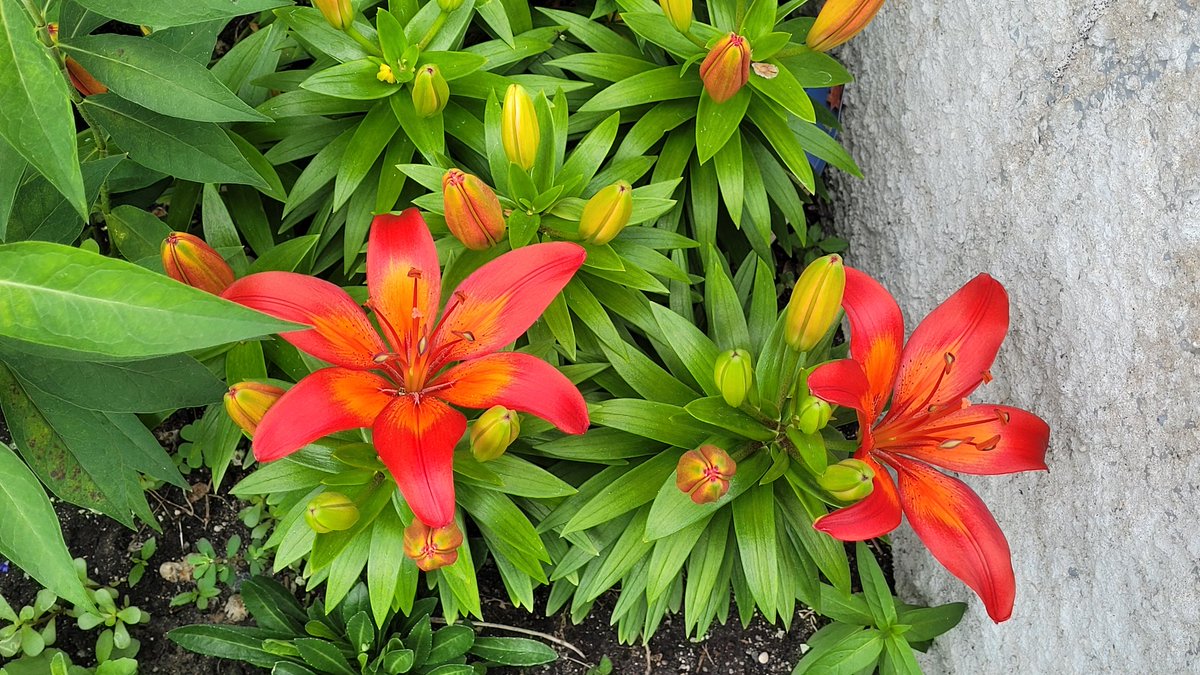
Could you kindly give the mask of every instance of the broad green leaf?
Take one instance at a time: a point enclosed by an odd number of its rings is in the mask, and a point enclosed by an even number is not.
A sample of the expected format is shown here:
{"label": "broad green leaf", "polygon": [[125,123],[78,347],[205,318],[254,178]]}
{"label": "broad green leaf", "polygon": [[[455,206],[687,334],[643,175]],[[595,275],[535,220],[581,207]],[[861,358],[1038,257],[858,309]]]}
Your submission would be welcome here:
{"label": "broad green leaf", "polygon": [[533,526],[526,517],[509,498],[495,491],[467,485],[458,485],[457,500],[472,516],[488,543],[489,548],[535,579],[544,583],[547,579],[541,563],[550,561],[550,556]]}
{"label": "broad green leaf", "polygon": [[777,501],[784,516],[791,521],[791,528],[800,544],[825,576],[837,589],[849,593],[851,581],[849,566],[844,544],[825,533],[817,530],[813,527],[815,520],[826,513],[826,509],[820,501],[796,488],[789,480],[779,483]]}
{"label": "broad green leaf", "polygon": [[680,407],[668,404],[637,399],[613,399],[590,406],[591,420],[594,424],[624,431],[649,439],[688,449],[698,446],[704,439],[707,434],[692,427],[685,422],[672,423],[668,421],[681,416],[686,421],[686,412]]}
{"label": "broad green leaf", "polygon": [[[662,11],[626,11],[621,14],[622,20],[638,35],[662,47],[667,51],[685,60],[700,57],[705,51],[675,29]],[[700,32],[704,27],[698,23],[693,23],[693,33]]]}
{"label": "broad green leaf", "polygon": [[611,483],[580,508],[577,514],[567,522],[562,531],[563,535],[600,525],[653,500],[664,475],[673,474],[681,452],[669,449],[642,463]]}
{"label": "broad green leaf", "polygon": [[611,82],[619,82],[656,68],[654,63],[641,58],[609,53],[595,53],[585,52],[565,56],[546,62],[546,65],[559,68],[585,76]]}
{"label": "broad green leaf", "polygon": [[858,177],[862,177],[861,171],[845,149],[833,138],[826,132],[813,124],[802,121],[794,121],[790,126],[794,131],[802,146],[811,154],[826,160],[832,165]]}
{"label": "broad green leaf", "polygon": [[[79,236],[85,225],[84,221],[58,190],[51,186],[45,177],[39,175],[31,178],[19,189],[8,230],[8,239],[13,241],[34,240],[66,244],[74,242]],[[102,185],[113,170],[123,159],[119,156],[111,156],[83,163],[81,168],[85,186],[85,199],[89,205],[95,201]]]}
{"label": "broad green leaf", "polygon": [[770,65],[775,65],[778,70],[777,74],[770,78],[763,77],[756,74],[752,74],[749,81],[752,87],[784,107],[787,111],[805,121],[810,122],[815,122],[815,114],[812,102],[805,90],[796,80],[790,70],[776,62]]}
{"label": "broad green leaf", "polygon": [[470,649],[471,654],[487,662],[516,667],[528,667],[552,662],[557,659],[557,654],[553,649],[541,642],[524,638],[478,637]]}
{"label": "broad green leaf", "polygon": [[52,183],[82,218],[88,213],[76,142],[74,116],[65,79],[50,51],[38,39],[34,24],[17,0],[0,0],[0,91],[5,91],[5,102],[0,107],[0,135],[28,162]]}
{"label": "broad green leaf", "polygon": [[832,643],[814,647],[801,661],[793,672],[793,675],[854,675],[870,668],[876,663],[883,649],[883,634],[876,630],[848,627],[853,629],[844,637]]}
{"label": "broad green leaf", "polygon": [[23,342],[27,348],[53,350],[60,357],[82,360],[105,359],[112,360],[141,359],[172,354],[260,336],[292,328],[294,324],[285,323],[179,283],[127,262],[108,258],[65,246],[36,242],[24,242],[0,246],[0,313],[8,318],[0,324],[0,335]]}
{"label": "broad green leaf", "polygon": [[399,91],[401,85],[380,81],[377,77],[379,70],[379,64],[369,59],[359,59],[321,70],[300,84],[306,90],[316,93],[339,98],[358,100],[369,100],[383,98]]}
{"label": "broad green leaf", "polygon": [[751,102],[748,112],[749,117],[760,130],[785,164],[810,194],[815,191],[815,179],[803,147],[783,116],[768,101],[756,97]]}
{"label": "broad green leaf", "polygon": [[747,584],[759,608],[769,621],[773,620],[776,610],[780,579],[777,531],[776,527],[773,488],[770,484],[752,487],[744,496],[732,502],[734,524],[738,549]]}
{"label": "broad green leaf", "polygon": [[650,561],[646,594],[648,601],[652,603],[675,582],[684,564],[711,521],[713,514],[709,514],[672,534],[657,540]]}
{"label": "broad green leaf", "polygon": [[699,160],[704,164],[728,144],[733,142],[732,138],[736,133],[753,96],[748,89],[744,88],[730,99],[722,103],[716,103],[707,94],[701,95],[696,120],[696,147]]}
{"label": "broad green leaf", "polygon": [[377,159],[382,154],[399,127],[399,121],[388,103],[380,102],[367,113],[352,136],[343,159],[339,167],[336,179],[332,207],[335,211],[342,206],[366,176]]}
{"label": "broad green leaf", "polygon": [[146,2],[142,0],[75,0],[82,6],[101,15],[126,23],[136,25],[146,25],[156,28],[185,25],[255,13],[291,4],[290,0],[190,0],[186,2]]}
{"label": "broad green leaf", "polygon": [[139,37],[111,34],[76,37],[59,45],[114,93],[138,105],[167,116],[206,122],[270,121],[269,117],[254,110],[231,91],[206,67],[161,44]]}
{"label": "broad green leaf", "polygon": [[267,184],[257,173],[222,129],[215,124],[190,122],[160,115],[110,94],[89,96],[83,104],[98,123],[130,157],[142,165],[182,179],[205,183],[236,183],[268,188]]}
{"label": "broad green leaf", "polygon": [[93,606],[75,570],[71,556],[66,547],[54,510],[36,478],[19,458],[5,444],[0,444],[0,475],[6,477],[0,483],[0,511],[6,514],[0,521],[0,549],[4,556],[55,594],[85,607]]}
{"label": "broad green leaf", "polygon": [[[212,59],[214,50],[218,37],[228,23],[228,19],[214,19],[216,20],[152,31],[146,38],[170,49],[203,66],[207,66]],[[250,42],[255,34],[241,42]]]}
{"label": "broad green leaf", "polygon": [[875,619],[875,625],[882,629],[887,628],[895,624],[897,620],[896,607],[882,570],[875,558],[874,552],[861,541],[856,543],[856,549],[855,553],[859,575],[863,588],[863,592],[871,609],[872,614]]}
{"label": "broad green leaf", "polygon": [[[279,9],[274,12],[279,19],[292,30],[291,34],[310,52],[323,53],[342,63],[363,59],[371,55],[363,47],[345,32],[331,26],[316,7],[295,6]],[[354,26],[359,29],[365,25],[360,22]]]}
{"label": "broad green leaf", "polygon": [[200,624],[175,629],[167,633],[167,638],[190,651],[209,656],[246,662],[264,668],[271,668],[279,658],[263,650],[262,643],[265,636],[262,631],[250,628]]}
{"label": "broad green leaf", "polygon": [[163,241],[173,231],[163,220],[144,210],[130,205],[123,205],[115,208],[105,218],[111,240],[124,257],[131,262],[137,262],[147,258],[159,258]]}
{"label": "broad green leaf", "polygon": [[311,264],[311,255],[319,241],[319,235],[305,235],[288,240],[273,247],[251,264],[247,272],[252,273],[271,271],[304,272]]}
{"label": "broad green leaf", "polygon": [[677,66],[669,66],[642,73],[612,85],[597,94],[580,108],[579,112],[590,112],[621,109],[643,104],[674,99],[699,97],[702,87],[697,71],[689,70],[681,75]]}
{"label": "broad green leaf", "polygon": [[898,623],[911,627],[905,634],[906,639],[912,642],[923,642],[934,639],[958,625],[966,609],[966,603],[951,603],[933,607],[927,607],[901,608],[898,614]]}
{"label": "broad green leaf", "polygon": [[817,52],[805,46],[801,46],[797,53],[779,60],[793,75],[800,86],[807,88],[822,88],[851,82],[854,78],[850,74],[839,62],[823,52]]}
{"label": "broad green leaf", "polygon": [[273,73],[278,66],[282,52],[281,46],[288,36],[283,22],[275,22],[255,31],[236,43],[212,68],[212,73],[227,87],[250,105],[259,105],[270,96],[270,89],[255,83],[259,78]]}
{"label": "broad green leaf", "polygon": [[28,164],[7,141],[0,137],[0,242],[5,241],[8,227],[9,219],[13,209],[14,201],[23,178]]}
{"label": "broad green leaf", "polygon": [[571,34],[596,52],[618,54],[637,58],[641,58],[641,53],[636,45],[605,26],[582,15],[567,11],[537,7],[538,11],[550,18],[556,24],[565,26]]}
{"label": "broad green leaf", "polygon": [[372,614],[377,626],[382,626],[391,606],[392,600],[396,593],[396,588],[405,567],[416,567],[403,554],[404,526],[395,510],[390,508],[385,508],[374,523],[371,536],[371,545],[367,566],[367,580]]}
{"label": "broad green leaf", "polygon": [[903,635],[893,634],[886,635],[884,643],[884,652],[880,661],[879,668],[880,675],[922,675],[923,671],[917,661],[913,649]]}
{"label": "broad green leaf", "polygon": [[741,410],[730,407],[721,396],[696,399],[684,407],[694,419],[752,440],[767,441],[775,438],[777,433]]}

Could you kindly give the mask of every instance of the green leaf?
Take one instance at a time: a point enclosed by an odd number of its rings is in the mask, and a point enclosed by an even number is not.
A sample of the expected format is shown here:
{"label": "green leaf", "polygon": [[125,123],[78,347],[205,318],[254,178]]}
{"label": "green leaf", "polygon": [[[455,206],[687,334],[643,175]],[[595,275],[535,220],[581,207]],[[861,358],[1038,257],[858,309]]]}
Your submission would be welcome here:
{"label": "green leaf", "polygon": [[149,258],[158,259],[163,241],[169,236],[172,230],[163,220],[144,210],[130,205],[123,205],[115,208],[105,218],[111,240],[126,259],[132,262],[136,262]]}
{"label": "green leaf", "polygon": [[376,62],[369,59],[360,59],[321,70],[317,72],[300,84],[304,89],[316,93],[339,98],[358,100],[367,100],[383,98],[399,91],[400,85],[380,81],[377,77],[379,66]]}
{"label": "green leaf", "polygon": [[67,52],[114,93],[145,108],[169,116],[205,122],[272,121],[269,117],[258,112],[242,101],[204,66],[161,44],[139,37],[111,34],[75,37],[60,44],[60,48]]}
{"label": "green leaf", "polygon": [[443,663],[462,656],[473,646],[475,634],[473,629],[464,625],[450,625],[439,629],[432,634],[432,645],[426,663],[433,664]]}
{"label": "green leaf", "polygon": [[0,313],[7,317],[0,325],[0,335],[20,341],[40,353],[49,348],[61,357],[83,360],[102,359],[141,359],[194,350],[295,328],[293,324],[284,323],[123,261],[107,258],[75,248],[39,242],[24,242],[0,246]]}
{"label": "green leaf", "polygon": [[898,635],[893,633],[886,636],[884,644],[884,653],[879,665],[879,675],[922,675],[923,672],[916,659],[913,649],[903,635]]}
{"label": "green leaf", "polygon": [[380,102],[367,113],[352,136],[343,160],[340,164],[336,178],[332,207],[335,211],[342,206],[366,176],[399,128],[399,122],[390,105],[385,102]]}
{"label": "green leaf", "polygon": [[597,94],[580,108],[579,112],[591,112],[622,109],[638,105],[667,100],[697,97],[703,89],[697,71],[688,70],[681,75],[677,66],[668,66],[646,72],[615,83]]}
{"label": "green leaf", "polygon": [[[853,675],[870,668],[876,663],[883,649],[883,636],[878,630],[847,627],[854,629],[844,637],[831,644],[815,647],[800,661],[792,675]],[[842,626],[842,624],[832,624],[831,626]]]}
{"label": "green leaf", "polygon": [[257,576],[242,583],[240,591],[246,606],[260,628],[283,633],[299,633],[303,628],[306,618],[303,608],[291,593],[278,582],[268,577]]}
{"label": "green leaf", "polygon": [[700,421],[724,430],[730,431],[746,438],[759,441],[767,441],[775,438],[775,432],[768,428],[745,412],[731,407],[719,396],[696,399],[685,406],[685,410],[694,418]]}
{"label": "green leaf", "polygon": [[273,247],[251,264],[248,273],[254,273],[272,271],[302,272],[311,265],[311,255],[320,239],[320,235],[305,235],[288,240]]}
{"label": "green leaf", "polygon": [[535,579],[545,583],[546,579],[541,562],[549,562],[550,556],[533,526],[525,515],[505,496],[497,492],[468,485],[458,485],[457,497],[459,503],[472,515],[493,552],[506,558],[519,569]]}
{"label": "green leaf", "polygon": [[5,91],[5,103],[0,108],[0,135],[27,161],[57,188],[81,217],[86,217],[88,212],[75,135],[75,124],[66,82],[50,51],[38,41],[34,24],[17,0],[0,0],[0,91]]}
{"label": "green leaf", "polygon": [[680,456],[679,450],[669,449],[647,460],[623,475],[604,488],[590,500],[567,522],[562,531],[563,535],[584,530],[609,521],[627,512],[653,500],[664,475],[672,474]]}
{"label": "green leaf", "polygon": [[[728,140],[717,152],[713,164],[717,176],[722,198],[729,214],[735,225],[742,227],[742,219],[745,197],[745,184],[751,171],[758,168],[751,169],[743,163],[743,151],[741,137]],[[743,228],[748,234],[750,228]]]}
{"label": "green leaf", "polygon": [[110,94],[88,96],[83,104],[98,123],[132,159],[145,166],[183,179],[204,183],[235,183],[251,185],[266,189],[268,185],[247,161],[227,134],[215,124],[190,122],[160,115]]}
{"label": "green leaf", "polygon": [[13,563],[56,594],[84,607],[93,607],[92,603],[75,570],[71,556],[66,547],[55,512],[35,476],[7,445],[0,443],[0,474],[5,478],[0,483],[0,511],[6,515],[0,522],[0,552]]}
{"label": "green leaf", "polygon": [[856,554],[857,566],[864,593],[878,628],[884,629],[893,626],[897,620],[896,607],[882,570],[875,558],[873,551],[860,541],[856,543]]}
{"label": "green leaf", "polygon": [[671,423],[667,421],[687,413],[683,408],[669,404],[635,399],[612,399],[591,406],[591,421],[597,425],[617,429],[682,448],[694,448],[704,441],[706,434],[683,423]]}
{"label": "green leaf", "polygon": [[[35,240],[66,244],[74,242],[79,236],[84,227],[84,221],[62,195],[42,176],[36,175],[23,185],[17,195],[7,235],[11,241]],[[111,156],[86,162],[81,166],[85,188],[85,198],[89,206],[96,198],[102,185],[112,171],[123,159],[119,156]]]}
{"label": "green leaf", "polygon": [[777,532],[775,517],[773,489],[771,485],[754,486],[742,497],[733,501],[733,516],[738,548],[747,584],[760,609],[769,621],[773,620],[776,610],[780,579]]}
{"label": "green leaf", "polygon": [[756,452],[738,462],[737,471],[730,482],[730,490],[721,500],[701,505],[694,504],[688,495],[679,490],[673,472],[663,480],[651,508],[646,533],[647,539],[654,540],[670,535],[712,514],[732,502],[757,483],[771,464],[768,453]]}
{"label": "green leaf", "polygon": [[812,50],[806,46],[800,46],[799,53],[779,60],[790,71],[801,86],[807,88],[822,88],[851,82],[854,78],[837,60],[824,53]]}
{"label": "green leaf", "polygon": [[395,510],[391,508],[384,508],[376,520],[372,530],[370,550],[367,565],[367,579],[371,609],[376,625],[382,627],[390,610],[403,569],[416,567],[396,552],[403,550],[404,526]]}
{"label": "green leaf", "polygon": [[565,56],[547,61],[545,65],[570,71],[586,77],[595,78],[610,82],[619,82],[646,72],[655,69],[655,64],[642,58],[609,53],[593,53],[585,52]]}
{"label": "green leaf", "polygon": [[190,0],[186,3],[176,2],[163,3],[140,0],[75,0],[82,6],[101,15],[126,23],[137,25],[146,25],[156,28],[185,25],[251,14],[291,4],[290,0]]}
{"label": "green leaf", "polygon": [[302,657],[306,663],[321,672],[333,675],[359,675],[352,668],[340,650],[333,644],[324,640],[313,638],[299,638],[292,642],[299,650]]}
{"label": "green leaf", "polygon": [[[342,63],[366,58],[370,55],[363,47],[345,32],[331,26],[316,7],[293,6],[275,10],[275,15],[292,30],[291,35],[304,45],[307,51],[325,54]],[[364,25],[359,23],[356,28]]]}
{"label": "green leaf", "polygon": [[805,121],[810,122],[815,122],[815,114],[812,101],[802,86],[796,80],[791,71],[777,62],[772,62],[778,69],[778,73],[772,78],[763,77],[756,74],[752,74],[749,81],[752,87],[784,107],[787,111]]}
{"label": "green leaf", "polygon": [[902,608],[898,614],[898,623],[911,627],[905,634],[906,639],[912,642],[923,642],[934,639],[958,625],[967,607],[965,603],[951,603],[933,607]]}
{"label": "green leaf", "polygon": [[538,11],[550,18],[554,23],[566,27],[571,34],[596,52],[618,54],[637,58],[641,56],[641,52],[636,45],[605,26],[582,15],[567,11],[537,7]]}
{"label": "green leaf", "polygon": [[799,121],[790,125],[802,145],[809,153],[826,160],[832,165],[858,177],[862,177],[862,172],[846,150],[834,139],[828,133],[811,123]]}
{"label": "green leaf", "polygon": [[798,141],[794,131],[789,127],[785,119],[765,100],[756,97],[751,103],[748,112],[750,118],[761,131],[786,165],[809,193],[815,192],[815,180],[803,146]]}
{"label": "green leaf", "polygon": [[167,638],[186,649],[203,655],[246,662],[264,668],[271,668],[279,659],[262,649],[263,634],[256,629],[201,624],[181,627],[167,633]]}
{"label": "green leaf", "polygon": [[723,103],[716,103],[707,95],[701,96],[696,119],[696,146],[699,159],[702,163],[706,162],[727,144],[737,131],[753,96],[745,87],[733,97]]}
{"label": "green leaf", "polygon": [[506,666],[527,667],[553,662],[557,659],[557,653],[543,642],[522,638],[478,637],[470,650],[471,654],[487,662]]}

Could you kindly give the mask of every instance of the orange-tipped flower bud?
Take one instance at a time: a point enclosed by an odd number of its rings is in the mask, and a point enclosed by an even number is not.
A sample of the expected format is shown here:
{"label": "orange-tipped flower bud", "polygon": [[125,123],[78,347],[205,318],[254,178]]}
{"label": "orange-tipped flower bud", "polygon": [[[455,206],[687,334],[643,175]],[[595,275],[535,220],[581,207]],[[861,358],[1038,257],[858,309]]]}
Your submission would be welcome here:
{"label": "orange-tipped flower bud", "polygon": [[415,76],[412,87],[412,99],[414,108],[419,116],[426,118],[441,112],[447,105],[449,98],[449,86],[437,65],[427,64],[419,68]]}
{"label": "orange-tipped flower bud", "polygon": [[65,60],[68,77],[73,87],[83,96],[88,96],[107,93],[108,89],[105,85],[97,80],[80,64],[68,55]]}
{"label": "orange-tipped flower bud", "polygon": [[417,518],[404,531],[404,551],[406,556],[415,561],[420,570],[429,572],[455,563],[458,557],[458,549],[463,542],[463,534],[456,524],[452,522],[444,527],[431,528]]}
{"label": "orange-tipped flower bud", "polygon": [[619,181],[600,190],[586,203],[582,212],[579,228],[579,233],[584,240],[592,244],[603,245],[614,239],[627,225],[632,214],[632,187],[628,182]]}
{"label": "orange-tipped flower bud", "polygon": [[693,17],[693,5],[692,0],[659,0],[659,3],[664,13],[673,27],[681,33],[688,34]]}
{"label": "orange-tipped flower bud", "polygon": [[246,381],[231,386],[224,397],[224,404],[227,414],[252,439],[259,424],[268,410],[286,391],[281,388],[258,382]]}
{"label": "orange-tipped flower bud", "polygon": [[532,98],[522,86],[514,84],[508,87],[503,101],[501,134],[503,147],[509,160],[527,171],[533,166],[541,139],[539,124]]}
{"label": "orange-tipped flower bud", "polygon": [[234,273],[219,253],[198,237],[183,232],[172,232],[163,242],[161,249],[162,264],[167,275],[178,281],[218,296],[234,282]]}
{"label": "orange-tipped flower bud", "polygon": [[345,30],[352,25],[355,14],[351,0],[313,0],[313,5],[319,10],[330,25],[340,30]]}
{"label": "orange-tipped flower bud", "polygon": [[807,36],[806,43],[813,50],[822,52],[827,51],[848,41],[860,32],[869,24],[883,4],[883,0],[827,0],[818,15]]}
{"label": "orange-tipped flower bud", "polygon": [[442,183],[445,218],[451,233],[469,249],[482,250],[493,246],[504,236],[505,226],[504,214],[498,198],[492,189],[476,176],[464,173],[456,168],[445,172]]}
{"label": "orange-tipped flower bud", "polygon": [[847,459],[830,466],[817,479],[818,484],[836,498],[843,501],[854,501],[867,497],[872,491],[875,472],[869,465],[859,459]]}
{"label": "orange-tipped flower bud", "polygon": [[753,374],[753,368],[750,354],[744,349],[735,349],[722,352],[716,359],[714,371],[714,380],[717,387],[727,404],[735,408],[740,407],[745,400],[752,386]]}
{"label": "orange-tipped flower bud", "polygon": [[502,406],[494,406],[482,414],[472,425],[470,434],[471,450],[477,460],[481,462],[491,461],[501,456],[520,434],[520,419],[517,413]]}
{"label": "orange-tipped flower bud", "polygon": [[462,6],[465,0],[437,0],[440,8],[445,12],[450,12],[455,10]]}
{"label": "orange-tipped flower bud", "polygon": [[688,494],[695,504],[704,504],[717,501],[727,493],[730,487],[730,481],[736,473],[736,463],[726,451],[713,445],[704,445],[696,449],[686,452],[680,459],[677,466],[676,483],[679,490]]}
{"label": "orange-tipped flower bud", "polygon": [[785,311],[785,337],[789,345],[798,351],[805,352],[812,350],[822,339],[837,319],[845,287],[845,269],[840,255],[832,254],[814,260],[803,272],[797,282]]}
{"label": "orange-tipped flower bud", "polygon": [[52,43],[57,44],[58,38],[59,26],[57,22],[49,22],[46,27],[50,38]]}
{"label": "orange-tipped flower bud", "polygon": [[355,525],[359,518],[359,511],[355,503],[347,496],[338,492],[323,492],[311,500],[306,507],[305,514],[305,519],[310,528],[317,533],[324,533],[347,530]]}
{"label": "orange-tipped flower bud", "polygon": [[799,432],[806,434],[812,434],[822,429],[827,425],[832,414],[832,407],[826,402],[813,396],[809,396],[798,404],[794,424]]}
{"label": "orange-tipped flower bud", "polygon": [[731,98],[748,82],[751,64],[751,51],[749,43],[744,37],[731,33],[718,41],[700,65],[700,74],[705,90],[715,103],[723,103]]}

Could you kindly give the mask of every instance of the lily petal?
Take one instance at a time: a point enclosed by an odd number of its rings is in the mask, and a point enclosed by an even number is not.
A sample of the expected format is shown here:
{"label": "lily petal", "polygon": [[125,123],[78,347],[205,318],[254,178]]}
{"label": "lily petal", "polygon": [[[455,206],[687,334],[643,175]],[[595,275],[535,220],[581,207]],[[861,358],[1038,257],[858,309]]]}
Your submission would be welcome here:
{"label": "lily petal", "polygon": [[252,445],[256,460],[263,462],[279,459],[318,439],[335,432],[370,426],[394,396],[383,391],[391,387],[386,380],[370,372],[335,367],[319,370],[304,378],[285,393],[267,411],[256,430]]}
{"label": "lily petal", "polygon": [[904,339],[904,326],[901,310],[892,295],[879,283],[861,271],[847,267],[843,304],[850,326],[851,335],[850,344],[852,358],[862,364],[869,386],[871,405],[865,412],[869,419],[874,420],[883,409],[891,393]]}
{"label": "lily petal", "polygon": [[917,535],[939,562],[976,592],[983,601],[989,616],[998,623],[1011,617],[1016,589],[1009,546],[995,519],[980,498],[965,483],[940,473],[924,463],[901,459],[892,463],[898,472],[900,496],[904,512]]}
{"label": "lily petal", "polygon": [[341,288],[329,282],[306,275],[289,272],[273,271],[253,274],[236,281],[222,293],[222,297],[280,319],[310,325],[311,329],[280,333],[282,337],[303,351],[332,364],[366,371],[377,367],[373,360],[376,355],[390,351],[370,322],[361,307]]}
{"label": "lily petal", "polygon": [[535,415],[553,424],[566,433],[577,434],[585,433],[589,425],[588,411],[583,398],[576,387],[558,370],[541,359],[520,352],[503,352],[485,356],[465,362],[446,372],[438,381],[450,385],[434,395],[453,404],[468,408],[483,409],[498,405]]}
{"label": "lily petal", "polygon": [[956,403],[972,392],[985,379],[1008,329],[1009,315],[1008,297],[1002,285],[987,274],[980,274],[932,311],[914,331],[904,349],[896,382],[895,394],[888,418],[893,419],[912,415],[932,407],[936,408]]}
{"label": "lily petal", "polygon": [[807,380],[808,387],[811,394],[833,404],[858,410],[858,419],[861,437],[864,431],[869,432],[874,419],[873,408],[875,404],[866,375],[861,364],[853,359],[845,359],[822,364],[812,371]]}
{"label": "lily petal", "polygon": [[367,254],[367,281],[370,292],[370,306],[383,317],[380,322],[399,352],[403,345],[413,343],[426,335],[436,317],[440,295],[440,268],[434,241],[418,209],[410,208],[398,215],[382,214],[375,217],[371,226]]}
{"label": "lily petal", "polygon": [[887,470],[865,453],[859,452],[855,456],[870,466],[875,472],[872,493],[855,504],[818,518],[814,524],[814,528],[842,541],[864,541],[882,536],[896,529],[901,521],[901,509],[896,486]]}
{"label": "lily petal", "polygon": [[[966,408],[945,415],[928,424],[921,426],[887,446],[887,452],[905,455],[952,471],[982,475],[995,475],[1046,469],[1045,458],[1050,430],[1048,424],[1035,415],[1019,408],[996,405],[972,405]],[[879,439],[886,437],[887,429],[885,425],[877,431]]]}
{"label": "lily petal", "polygon": [[504,254],[481,267],[465,279],[454,292],[445,309],[442,326],[435,338],[445,350],[441,356],[443,362],[465,360],[494,352],[514,341],[532,325],[580,267],[586,257],[586,251],[579,245],[567,241],[531,245]]}
{"label": "lily petal", "polygon": [[394,399],[377,418],[374,425],[374,439],[377,451],[396,481],[406,501],[418,519],[434,529],[445,526],[454,521],[455,495],[453,472],[453,451],[466,429],[466,417],[438,399],[427,397],[402,396]]}

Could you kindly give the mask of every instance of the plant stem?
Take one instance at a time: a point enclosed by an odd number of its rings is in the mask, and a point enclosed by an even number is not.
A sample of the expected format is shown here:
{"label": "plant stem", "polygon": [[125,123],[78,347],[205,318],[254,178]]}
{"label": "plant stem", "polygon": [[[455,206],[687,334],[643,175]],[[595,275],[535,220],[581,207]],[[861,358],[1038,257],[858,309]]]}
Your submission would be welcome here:
{"label": "plant stem", "polygon": [[418,44],[418,50],[423,51],[440,30],[447,20],[448,12],[442,10],[435,19],[427,32],[421,39]]}
{"label": "plant stem", "polygon": [[363,35],[352,25],[348,25],[343,31],[371,54],[382,58],[383,54],[379,47],[373,43]]}

